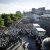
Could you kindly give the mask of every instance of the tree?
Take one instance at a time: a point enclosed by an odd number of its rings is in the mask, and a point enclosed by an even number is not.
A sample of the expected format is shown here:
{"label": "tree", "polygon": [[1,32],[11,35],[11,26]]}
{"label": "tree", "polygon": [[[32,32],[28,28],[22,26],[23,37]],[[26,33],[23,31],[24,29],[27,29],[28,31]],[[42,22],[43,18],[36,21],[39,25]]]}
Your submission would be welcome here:
{"label": "tree", "polygon": [[8,16],[5,18],[5,22],[6,26],[8,26],[12,24],[13,23],[13,19],[12,21],[10,16]]}
{"label": "tree", "polygon": [[15,16],[17,20],[22,18],[22,13],[19,11],[17,11],[15,15]]}
{"label": "tree", "polygon": [[5,19],[7,15],[8,14],[3,14],[1,15],[2,19]]}
{"label": "tree", "polygon": [[9,26],[13,24],[13,20],[14,21],[18,20],[22,18],[22,15],[20,11],[17,11],[16,14],[2,14],[0,18],[0,26]]}
{"label": "tree", "polygon": [[4,27],[4,18],[3,20],[0,16],[0,27]]}
{"label": "tree", "polygon": [[12,14],[10,14],[11,20],[15,21],[15,16]]}

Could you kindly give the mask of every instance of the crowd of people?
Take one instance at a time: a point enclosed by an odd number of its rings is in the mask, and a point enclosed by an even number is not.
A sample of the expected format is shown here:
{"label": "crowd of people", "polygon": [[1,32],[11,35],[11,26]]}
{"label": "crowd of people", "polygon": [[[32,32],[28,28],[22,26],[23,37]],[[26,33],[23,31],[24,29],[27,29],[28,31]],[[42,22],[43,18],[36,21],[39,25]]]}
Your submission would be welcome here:
{"label": "crowd of people", "polygon": [[[37,49],[38,50],[50,50],[50,37],[45,38],[41,37],[42,38],[34,36],[34,39],[36,43]],[[11,36],[4,34],[3,34],[1,38],[0,36],[0,40],[4,41],[3,44],[4,47],[4,44],[8,44],[8,41],[9,43],[13,41],[13,43],[18,39],[13,36]],[[21,42],[22,43],[21,39],[18,37],[18,38]],[[20,31],[19,34],[21,34],[22,35]],[[6,48],[6,45],[5,46]],[[24,46],[23,45],[23,47],[24,47]]]}

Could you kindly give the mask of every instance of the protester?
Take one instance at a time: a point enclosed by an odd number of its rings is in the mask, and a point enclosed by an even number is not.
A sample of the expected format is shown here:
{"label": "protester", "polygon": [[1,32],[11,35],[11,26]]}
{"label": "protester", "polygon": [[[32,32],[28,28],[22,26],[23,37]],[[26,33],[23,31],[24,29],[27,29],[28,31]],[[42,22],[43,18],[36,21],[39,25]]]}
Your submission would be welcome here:
{"label": "protester", "polygon": [[37,50],[41,50],[41,40],[39,36],[36,40],[36,42]]}

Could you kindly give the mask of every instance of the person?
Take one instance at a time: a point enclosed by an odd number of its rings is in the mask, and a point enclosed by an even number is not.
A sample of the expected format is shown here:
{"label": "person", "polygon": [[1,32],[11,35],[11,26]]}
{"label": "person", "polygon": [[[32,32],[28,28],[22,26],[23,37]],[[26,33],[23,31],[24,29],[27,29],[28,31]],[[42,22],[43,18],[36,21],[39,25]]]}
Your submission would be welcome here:
{"label": "person", "polygon": [[45,50],[50,50],[50,37],[45,38],[42,42],[42,49]]}
{"label": "person", "polygon": [[41,50],[41,40],[39,36],[36,40],[36,42],[37,50]]}
{"label": "person", "polygon": [[24,50],[25,50],[25,42],[23,45]]}

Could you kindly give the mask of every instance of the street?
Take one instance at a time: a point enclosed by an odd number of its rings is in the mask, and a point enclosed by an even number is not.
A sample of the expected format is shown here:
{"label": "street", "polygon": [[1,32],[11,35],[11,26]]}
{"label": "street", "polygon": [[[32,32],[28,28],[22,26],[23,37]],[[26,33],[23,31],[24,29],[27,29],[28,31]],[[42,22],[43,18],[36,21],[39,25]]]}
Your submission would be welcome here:
{"label": "street", "polygon": [[21,36],[22,41],[22,45],[16,50],[24,50],[23,45],[24,42],[29,43],[27,47],[27,49],[25,47],[25,50],[32,50],[37,50],[36,46],[35,41],[30,38],[26,35],[22,37]]}

